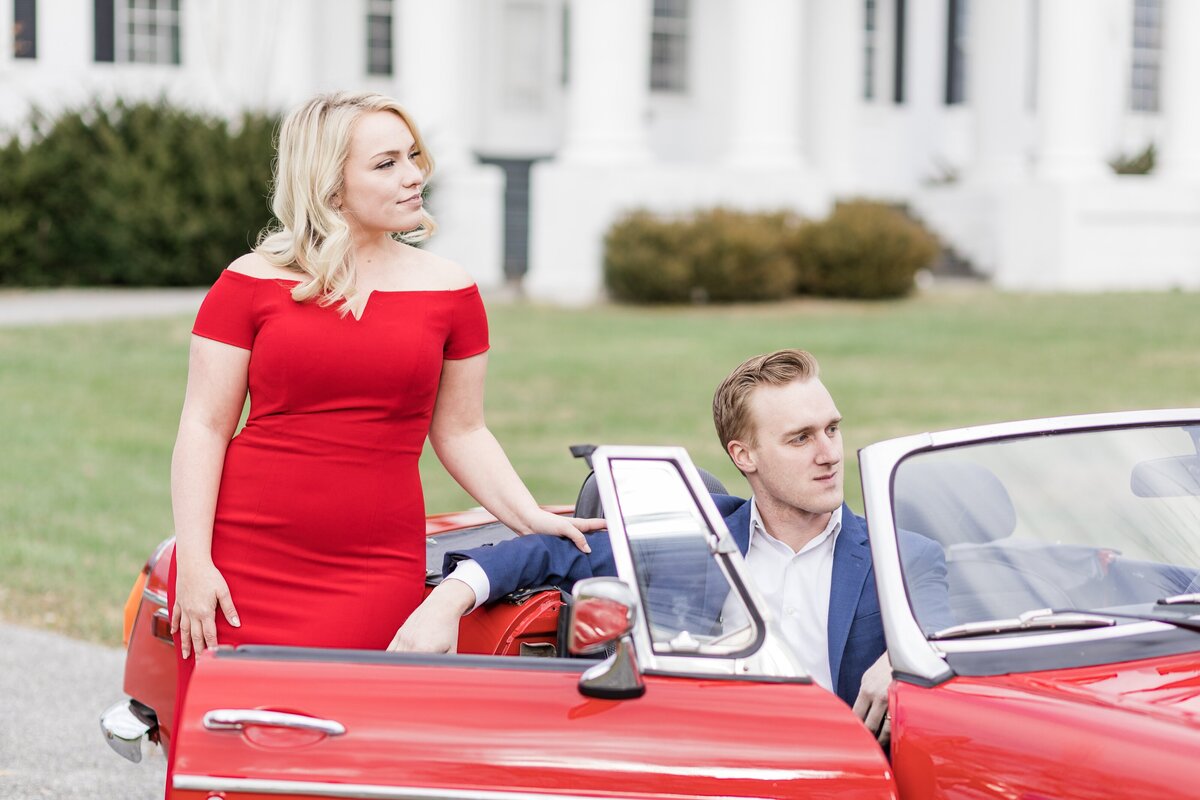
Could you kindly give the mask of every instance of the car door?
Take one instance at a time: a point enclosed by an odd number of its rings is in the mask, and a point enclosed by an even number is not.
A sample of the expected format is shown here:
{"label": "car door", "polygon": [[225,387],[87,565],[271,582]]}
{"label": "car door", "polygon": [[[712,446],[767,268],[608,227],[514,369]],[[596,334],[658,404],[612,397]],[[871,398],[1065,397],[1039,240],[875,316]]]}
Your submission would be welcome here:
{"label": "car door", "polygon": [[[522,798],[809,797],[890,798],[896,791],[881,751],[843,703],[790,667],[740,578],[740,560],[684,452],[610,447],[594,459],[621,573],[616,579],[633,590],[632,631],[619,642],[639,691],[618,694],[591,691],[588,676],[615,660],[412,654],[250,646],[205,653],[196,664],[177,735],[173,798],[347,797],[352,798]],[[694,621],[724,580],[744,609],[723,634]],[[707,561],[690,565],[700,579],[680,581],[670,568],[678,555],[694,558],[700,551]],[[633,463],[665,474],[655,491],[648,493]]]}
{"label": "car door", "polygon": [[891,660],[898,679],[891,693],[892,757],[902,798],[1195,798],[1194,765],[1200,743],[1200,409],[1187,409],[1095,415],[1009,423],[897,439],[864,448],[860,458],[873,557]]}

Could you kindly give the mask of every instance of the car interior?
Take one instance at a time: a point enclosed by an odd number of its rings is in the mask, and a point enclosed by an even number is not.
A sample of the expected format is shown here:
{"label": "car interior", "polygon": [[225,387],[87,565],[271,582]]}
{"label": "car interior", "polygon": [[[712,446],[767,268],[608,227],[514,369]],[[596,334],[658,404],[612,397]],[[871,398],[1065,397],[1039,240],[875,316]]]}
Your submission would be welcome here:
{"label": "car interior", "polygon": [[[460,628],[459,653],[467,653],[543,657],[569,656],[565,647],[571,595],[555,586],[538,586],[519,590],[494,603],[485,605],[463,618]],[[447,552],[468,549],[497,543],[516,537],[515,533],[501,522],[492,523],[429,537],[426,541],[427,562],[426,593],[441,582],[444,557]],[[589,472],[580,489],[575,505],[575,515],[584,518],[604,517],[594,472]],[[705,469],[697,469],[705,486],[712,493],[728,493],[719,479]]]}
{"label": "car interior", "polygon": [[922,462],[914,460],[897,471],[893,496],[896,527],[919,533],[941,544],[946,554],[950,606],[958,623],[1011,618],[1034,609],[1094,609],[1155,602],[1157,598],[1182,592],[1197,577],[1194,570],[1122,557],[1117,550],[1078,544],[1041,542],[1014,537],[1018,519],[1011,498],[1001,481],[985,467],[965,461]]}

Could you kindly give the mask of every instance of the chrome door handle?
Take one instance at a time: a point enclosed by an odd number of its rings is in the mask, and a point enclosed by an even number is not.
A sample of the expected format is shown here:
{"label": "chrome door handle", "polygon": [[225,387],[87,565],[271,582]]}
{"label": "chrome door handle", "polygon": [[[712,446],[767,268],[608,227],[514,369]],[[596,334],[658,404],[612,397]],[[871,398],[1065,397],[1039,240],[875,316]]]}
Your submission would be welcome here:
{"label": "chrome door handle", "polygon": [[346,731],[345,726],[336,721],[295,714],[251,709],[215,709],[207,712],[203,718],[203,724],[206,729],[215,731],[232,730],[242,730],[245,725],[253,725],[315,731],[331,736],[343,735]]}

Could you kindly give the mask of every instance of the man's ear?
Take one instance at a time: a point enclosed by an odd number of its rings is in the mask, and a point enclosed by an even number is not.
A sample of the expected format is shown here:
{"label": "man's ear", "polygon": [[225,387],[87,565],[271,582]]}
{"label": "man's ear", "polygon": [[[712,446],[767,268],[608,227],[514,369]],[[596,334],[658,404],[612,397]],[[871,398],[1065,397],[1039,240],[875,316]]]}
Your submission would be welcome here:
{"label": "man's ear", "polygon": [[753,453],[749,446],[743,442],[738,440],[731,440],[726,447],[728,453],[735,466],[744,474],[749,474],[757,471]]}

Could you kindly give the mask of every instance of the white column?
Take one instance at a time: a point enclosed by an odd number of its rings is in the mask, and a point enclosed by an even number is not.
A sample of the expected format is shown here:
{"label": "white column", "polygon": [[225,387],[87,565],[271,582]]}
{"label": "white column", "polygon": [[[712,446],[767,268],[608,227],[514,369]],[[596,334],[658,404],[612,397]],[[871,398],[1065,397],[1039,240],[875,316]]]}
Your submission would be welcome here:
{"label": "white column", "polygon": [[856,129],[855,124],[861,90],[860,84],[863,68],[862,55],[863,3],[844,0],[808,0],[807,43],[811,49],[804,60],[808,69],[806,87],[808,94],[806,127],[808,151],[812,165],[825,179],[827,185],[833,192],[846,191],[853,187],[856,179],[854,154]]}
{"label": "white column", "polygon": [[465,93],[466,70],[475,55],[468,38],[475,25],[466,12],[464,0],[400,0],[398,17],[394,22],[394,50],[401,91],[397,99],[411,113],[430,147],[439,168],[452,168],[471,161],[468,145]]}
{"label": "white column", "polygon": [[1102,85],[1106,54],[1104,44],[1108,15],[1091,0],[1042,0],[1040,4],[1037,97],[1038,121],[1037,176],[1053,180],[1099,178],[1112,173],[1104,162],[1101,93],[1113,91],[1112,87]]}
{"label": "white column", "polygon": [[1161,85],[1161,108],[1165,121],[1160,158],[1155,172],[1164,177],[1193,180],[1200,179],[1200,67],[1200,48],[1196,47],[1195,38],[1200,29],[1200,3],[1195,0],[1166,0],[1163,12],[1163,61]]}
{"label": "white column", "polygon": [[496,288],[503,283],[504,176],[499,166],[478,164],[470,149],[471,104],[466,81],[479,68],[478,49],[473,43],[477,28],[463,0],[402,0],[394,27],[394,51],[401,91],[397,99],[410,111],[435,161],[435,171],[430,185],[429,208],[440,228],[429,244],[430,251],[461,263],[483,288]]}
{"label": "white column", "polygon": [[636,163],[650,160],[646,136],[646,117],[648,112],[651,0],[574,0],[570,3],[568,86],[564,143],[557,158],[566,163]]}
{"label": "white column", "polygon": [[[5,30],[11,30],[13,26],[14,14],[12,0],[0,0],[0,26]],[[11,61],[15,60],[13,56],[13,44],[11,38],[2,42],[3,46],[0,46],[0,74],[6,73]],[[45,23],[39,18],[38,22],[40,28]]]}
{"label": "white column", "polygon": [[734,167],[793,167],[801,165],[800,126],[800,105],[801,71],[800,44],[803,40],[803,4],[798,0],[741,0],[733,9],[729,51],[726,60],[735,76],[730,91],[731,138],[726,160]]}
{"label": "white column", "polygon": [[[971,0],[968,13],[967,100],[973,114],[975,151],[973,162],[967,171],[967,178],[981,182],[1009,182],[1021,179],[1027,172],[1024,127],[1027,57],[1027,41],[1029,37],[1029,7],[1026,0]],[[1054,4],[1060,0],[1050,0],[1042,5]]]}

